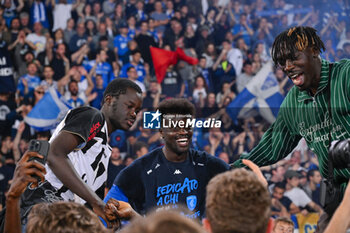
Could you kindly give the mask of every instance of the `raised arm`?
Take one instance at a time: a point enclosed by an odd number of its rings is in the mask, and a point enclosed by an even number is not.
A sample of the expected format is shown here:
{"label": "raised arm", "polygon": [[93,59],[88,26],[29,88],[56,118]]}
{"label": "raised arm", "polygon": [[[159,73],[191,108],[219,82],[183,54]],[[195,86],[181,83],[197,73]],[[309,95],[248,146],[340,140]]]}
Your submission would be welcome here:
{"label": "raised arm", "polygon": [[20,158],[21,155],[19,150],[19,146],[20,140],[22,136],[22,134],[25,128],[25,123],[23,120],[19,125],[17,129],[17,132],[13,142],[13,153],[15,162],[17,162]]}
{"label": "raised arm", "polygon": [[18,163],[16,167],[10,188],[6,195],[6,210],[5,221],[4,232],[11,233],[22,233],[20,218],[20,198],[29,183],[32,182],[34,186],[37,186],[38,180],[32,176],[34,175],[38,176],[44,182],[44,175],[46,171],[44,166],[34,161],[27,161],[32,157],[37,157],[42,158],[42,156],[35,152],[26,152]]}

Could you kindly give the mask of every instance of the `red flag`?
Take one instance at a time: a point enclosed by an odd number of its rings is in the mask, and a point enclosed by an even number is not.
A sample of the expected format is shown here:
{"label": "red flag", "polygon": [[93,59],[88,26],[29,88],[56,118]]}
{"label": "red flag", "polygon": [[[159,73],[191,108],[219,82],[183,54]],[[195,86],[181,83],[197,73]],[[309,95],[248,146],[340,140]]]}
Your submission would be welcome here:
{"label": "red flag", "polygon": [[193,65],[199,64],[198,63],[198,59],[196,58],[191,57],[186,55],[184,51],[182,50],[184,49],[179,48],[177,48],[176,52],[179,60],[180,59],[186,61],[188,64]]}
{"label": "red flag", "polygon": [[150,47],[151,54],[155,71],[156,76],[158,83],[162,82],[165,76],[167,68],[171,65],[175,65],[177,62],[177,55],[175,52],[157,48],[153,47]]}
{"label": "red flag", "polygon": [[179,59],[183,60],[192,65],[194,65],[198,63],[198,59],[187,56],[182,49],[178,48],[175,52],[157,48],[153,47],[150,47],[151,54],[154,67],[156,76],[158,83],[162,82],[165,76],[167,68],[171,65],[175,65]]}

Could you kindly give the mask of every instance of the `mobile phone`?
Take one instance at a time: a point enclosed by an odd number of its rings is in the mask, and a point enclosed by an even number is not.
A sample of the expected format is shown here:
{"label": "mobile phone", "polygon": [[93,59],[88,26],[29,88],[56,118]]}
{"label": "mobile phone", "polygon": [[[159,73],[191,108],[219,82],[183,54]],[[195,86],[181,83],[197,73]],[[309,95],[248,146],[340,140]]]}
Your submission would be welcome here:
{"label": "mobile phone", "polygon": [[34,160],[44,165],[46,164],[46,160],[48,155],[50,145],[48,141],[44,140],[40,140],[32,139],[29,143],[29,151],[36,152],[43,156],[43,159],[36,157],[32,157],[27,161],[31,161]]}

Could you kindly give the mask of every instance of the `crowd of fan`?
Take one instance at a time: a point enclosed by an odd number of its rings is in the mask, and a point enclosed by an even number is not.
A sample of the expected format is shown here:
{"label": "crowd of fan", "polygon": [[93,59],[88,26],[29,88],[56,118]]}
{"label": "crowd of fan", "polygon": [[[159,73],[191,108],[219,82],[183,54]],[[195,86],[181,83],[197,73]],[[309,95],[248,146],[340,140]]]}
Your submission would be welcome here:
{"label": "crowd of fan", "polygon": [[[270,61],[270,50],[274,37],[283,30],[294,25],[307,25],[317,29],[326,46],[323,58],[334,61],[350,57],[350,29],[348,25],[350,8],[347,1],[322,1],[252,0],[248,1],[172,0],[127,0],[86,1],[54,0],[2,0],[0,10],[0,35],[1,47],[6,49],[11,56],[17,93],[0,93],[0,108],[9,110],[1,113],[0,126],[1,132],[0,165],[0,189],[2,199],[12,177],[15,165],[28,146],[30,138],[48,139],[51,132],[36,132],[22,120],[50,87],[55,87],[73,107],[87,105],[100,108],[104,90],[109,81],[117,77],[127,78],[136,82],[142,89],[144,97],[143,110],[138,114],[137,121],[129,132],[117,131],[111,134],[110,143],[113,148],[107,184],[109,188],[116,174],[135,159],[162,144],[159,133],[142,127],[143,111],[153,110],[162,99],[174,97],[189,98],[197,107],[197,118],[216,118],[224,123],[220,129],[194,130],[193,145],[196,149],[205,150],[229,163],[233,162],[241,152],[249,151],[258,143],[268,123],[258,116],[236,121],[227,115],[225,108],[244,88],[265,63]],[[272,211],[275,216],[289,216],[299,212],[316,211],[321,212],[318,197],[320,177],[315,156],[302,142],[300,148],[292,153],[291,158],[270,167],[263,168],[272,194]],[[157,83],[149,46],[172,50],[180,47],[189,56],[198,58],[198,65],[192,66],[181,60],[176,66],[169,66],[162,84]],[[275,68],[274,73],[279,83],[281,92],[284,96],[293,85],[280,68]]]}

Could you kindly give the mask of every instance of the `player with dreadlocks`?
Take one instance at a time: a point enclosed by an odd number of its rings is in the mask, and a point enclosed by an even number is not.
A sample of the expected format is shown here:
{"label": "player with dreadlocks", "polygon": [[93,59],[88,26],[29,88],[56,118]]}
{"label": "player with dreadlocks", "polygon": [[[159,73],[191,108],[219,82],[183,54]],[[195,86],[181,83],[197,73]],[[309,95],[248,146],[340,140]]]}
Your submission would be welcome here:
{"label": "player with dreadlocks", "polygon": [[[331,132],[331,140],[342,140],[350,137],[350,60],[346,59],[330,65],[329,61],[321,59],[320,54],[326,48],[314,28],[301,26],[288,29],[276,37],[272,49],[272,57],[276,66],[280,66],[288,77],[292,80],[295,86],[291,89],[281,105],[277,119],[265,133],[257,146],[248,154],[244,154],[232,165],[236,167],[243,166],[241,159],[248,159],[261,166],[271,165],[287,156],[297,145],[301,138],[305,139],[308,146],[318,157],[320,171],[323,177],[328,178],[328,160],[329,132]],[[336,181],[344,189],[350,177],[350,169],[334,169],[334,176]],[[320,218],[317,232],[323,232],[333,212],[326,211]],[[328,111],[328,99],[330,103],[331,115]]]}

